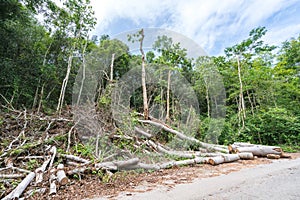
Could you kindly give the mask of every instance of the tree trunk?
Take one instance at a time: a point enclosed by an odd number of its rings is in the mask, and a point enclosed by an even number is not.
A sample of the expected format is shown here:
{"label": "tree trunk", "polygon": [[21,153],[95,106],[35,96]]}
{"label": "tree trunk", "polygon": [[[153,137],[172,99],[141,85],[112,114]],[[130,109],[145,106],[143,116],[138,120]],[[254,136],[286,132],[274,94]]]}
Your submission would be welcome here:
{"label": "tree trunk", "polygon": [[65,94],[66,89],[69,78],[70,73],[72,65],[73,56],[73,52],[72,50],[71,54],[68,59],[68,63],[66,75],[63,81],[60,94],[58,102],[57,109],[56,109],[59,115],[60,113],[61,115],[61,110],[63,105]]}
{"label": "tree trunk", "polygon": [[170,119],[170,90],[171,74],[171,70],[168,70],[168,74],[167,87],[167,95],[166,104],[167,102],[166,109],[166,121],[167,123]]}
{"label": "tree trunk", "polygon": [[81,84],[77,100],[77,105],[79,105],[80,100],[82,92],[85,79],[86,71],[85,55],[85,53],[88,41],[88,37],[86,40],[86,42],[83,49],[82,56],[82,68],[83,66],[82,71],[83,69]]}
{"label": "tree trunk", "polygon": [[114,59],[115,55],[113,52],[112,57],[110,68],[110,80],[112,83],[113,79],[113,73],[114,63]]}
{"label": "tree trunk", "polygon": [[255,156],[260,156],[265,157],[269,154],[282,155],[283,152],[281,148],[277,146],[271,146],[257,145],[252,145],[254,146],[235,147],[230,146],[232,148],[234,152],[240,153],[245,152],[250,152]]}
{"label": "tree trunk", "polygon": [[239,56],[237,54],[236,58],[237,58],[238,75],[240,87],[239,100],[239,117],[242,113],[241,121],[242,119],[242,128],[246,127],[245,126],[245,121],[246,117],[245,106],[243,92],[243,86],[241,74],[241,68]]}
{"label": "tree trunk", "polygon": [[235,154],[225,154],[227,155],[223,155],[209,158],[208,163],[212,165],[217,165],[222,163],[231,162],[235,161],[240,159],[239,155]]}
{"label": "tree trunk", "polygon": [[141,28],[141,32],[140,47],[140,51],[142,55],[142,81],[143,97],[144,114],[144,119],[147,120],[149,116],[149,112],[147,96],[146,79],[145,62],[145,55],[143,49],[144,32],[143,28],[142,30]]}

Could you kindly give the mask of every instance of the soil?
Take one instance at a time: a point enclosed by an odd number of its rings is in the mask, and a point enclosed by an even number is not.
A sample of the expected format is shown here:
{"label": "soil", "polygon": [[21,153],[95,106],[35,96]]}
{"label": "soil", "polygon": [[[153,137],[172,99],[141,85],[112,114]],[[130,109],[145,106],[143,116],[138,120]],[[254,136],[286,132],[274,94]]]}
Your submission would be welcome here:
{"label": "soil", "polygon": [[[223,164],[215,166],[213,166],[206,164],[179,167],[151,172],[138,172],[134,171],[118,172],[111,176],[110,180],[106,183],[103,182],[98,175],[86,175],[86,177],[81,177],[81,180],[73,179],[70,180],[69,184],[60,187],[57,194],[49,197],[47,191],[44,195],[38,194],[33,195],[30,199],[89,199],[99,197],[105,197],[109,199],[116,199],[120,193],[124,193],[127,197],[139,192],[143,193],[154,189],[161,186],[167,187],[170,190],[179,184],[191,183],[195,179],[218,176],[224,174],[226,174],[246,168],[252,168],[258,165],[272,163],[273,160],[265,158],[257,158],[253,160],[240,160],[236,162]],[[300,158],[300,153],[291,153],[292,159]]]}

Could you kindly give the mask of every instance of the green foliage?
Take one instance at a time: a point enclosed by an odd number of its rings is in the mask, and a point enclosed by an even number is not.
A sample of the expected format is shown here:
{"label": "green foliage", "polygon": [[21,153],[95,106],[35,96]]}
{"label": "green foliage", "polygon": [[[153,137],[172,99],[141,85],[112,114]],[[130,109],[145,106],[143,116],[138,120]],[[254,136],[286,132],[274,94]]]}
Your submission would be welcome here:
{"label": "green foliage", "polygon": [[93,153],[94,151],[94,147],[90,145],[86,144],[85,145],[83,144],[79,143],[75,145],[74,144],[73,149],[75,153],[75,155],[84,156],[82,157],[87,157],[92,160],[94,160],[94,156]]}
{"label": "green foliage", "polygon": [[250,136],[251,142],[258,143],[268,144],[272,145],[285,144],[298,146],[300,143],[300,125],[299,118],[295,117],[292,113],[283,108],[270,108],[267,110],[262,110],[258,113],[257,113],[255,117],[251,117],[247,122],[246,130],[241,134]]}

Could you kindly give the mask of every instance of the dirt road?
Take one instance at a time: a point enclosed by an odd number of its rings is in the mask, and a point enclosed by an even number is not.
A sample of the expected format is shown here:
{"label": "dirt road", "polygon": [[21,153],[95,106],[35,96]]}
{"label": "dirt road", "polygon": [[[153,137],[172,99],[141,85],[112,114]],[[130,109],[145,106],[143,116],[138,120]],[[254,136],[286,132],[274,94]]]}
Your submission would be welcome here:
{"label": "dirt road", "polygon": [[[300,158],[292,160],[277,160],[270,164],[259,165],[253,168],[249,168],[223,175],[207,178],[196,179],[192,183],[184,184],[180,184],[171,189],[163,186],[147,192],[142,192],[147,186],[140,186],[140,193],[130,193],[130,197],[127,192],[120,193],[118,197],[114,198],[119,200],[156,200],[160,199],[169,200],[190,200],[213,199],[272,199],[279,199],[277,200],[286,199],[300,199]],[[96,198],[93,200],[103,200],[109,198]]]}

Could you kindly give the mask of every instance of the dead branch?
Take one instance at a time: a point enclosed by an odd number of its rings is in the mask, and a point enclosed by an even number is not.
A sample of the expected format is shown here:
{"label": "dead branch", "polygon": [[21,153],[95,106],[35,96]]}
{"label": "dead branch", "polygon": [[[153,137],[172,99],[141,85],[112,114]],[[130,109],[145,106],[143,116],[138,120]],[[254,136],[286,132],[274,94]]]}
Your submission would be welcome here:
{"label": "dead branch", "polygon": [[18,178],[22,178],[26,176],[23,174],[0,174],[0,178],[11,179]]}
{"label": "dead branch", "polygon": [[60,156],[61,156],[70,160],[71,160],[87,164],[90,163],[92,162],[83,158],[77,157],[79,156],[64,154],[60,154]]}
{"label": "dead branch", "polygon": [[35,172],[31,172],[31,173],[27,175],[19,185],[10,193],[5,197],[1,200],[3,200],[18,199],[23,192],[30,183],[34,178],[35,176]]}

